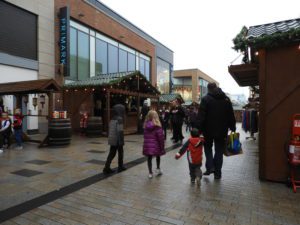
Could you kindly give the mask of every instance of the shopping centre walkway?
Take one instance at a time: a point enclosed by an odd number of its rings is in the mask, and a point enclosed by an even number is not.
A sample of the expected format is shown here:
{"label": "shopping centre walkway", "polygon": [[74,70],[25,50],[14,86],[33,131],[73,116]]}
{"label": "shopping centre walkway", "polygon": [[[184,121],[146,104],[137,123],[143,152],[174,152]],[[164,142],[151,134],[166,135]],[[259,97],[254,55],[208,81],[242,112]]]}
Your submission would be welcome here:
{"label": "shopping centre walkway", "polygon": [[[113,224],[117,225],[126,224],[195,224],[199,225],[204,224],[280,224],[293,225],[300,224],[300,192],[295,194],[283,184],[258,181],[258,154],[257,143],[251,140],[243,141],[244,154],[224,159],[223,176],[221,180],[214,180],[213,175],[203,178],[201,186],[191,185],[188,173],[187,159],[184,157],[177,161],[173,158],[177,150],[168,152],[161,160],[163,175],[149,180],[147,176],[147,165],[141,158],[141,136],[134,135],[126,137],[126,161],[129,169],[105,179],[98,174],[98,181],[88,186],[56,199],[2,223],[7,225],[12,224]],[[12,166],[3,166],[3,158],[1,158],[0,173],[1,171],[0,186],[1,205],[8,205],[6,201],[10,202],[12,196],[18,203],[18,192],[25,188],[23,192],[36,190],[40,194],[51,191],[53,187],[58,189],[81,177],[85,178],[89,175],[93,176],[101,171],[102,165],[86,162],[92,160],[104,160],[107,153],[92,153],[88,151],[104,151],[108,149],[104,138],[96,141],[89,139],[87,144],[82,143],[87,139],[74,140],[78,145],[72,146],[70,150],[62,149],[32,150],[25,149],[24,152],[16,152],[14,156],[29,154],[25,161],[39,159],[51,162],[40,166],[24,162],[19,158],[3,157],[9,161],[14,160],[20,164],[19,168],[33,169],[44,173],[32,177],[36,177],[34,181],[25,182],[28,177],[16,176],[8,187],[7,183],[10,177],[7,173],[13,170]],[[101,148],[94,142],[100,142],[104,144]],[[51,157],[44,152],[54,152]],[[245,140],[245,135],[242,131],[241,139]],[[5,167],[6,173],[2,172]]]}

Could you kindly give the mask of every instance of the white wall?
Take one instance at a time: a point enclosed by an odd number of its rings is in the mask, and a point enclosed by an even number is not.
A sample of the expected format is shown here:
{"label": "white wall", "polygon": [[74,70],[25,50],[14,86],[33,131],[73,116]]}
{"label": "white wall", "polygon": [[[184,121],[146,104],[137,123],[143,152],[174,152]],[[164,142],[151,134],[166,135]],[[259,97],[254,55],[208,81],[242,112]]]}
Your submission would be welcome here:
{"label": "white wall", "polygon": [[[37,80],[38,76],[38,72],[33,70],[25,69],[16,67],[8,66],[0,64],[0,83],[16,82],[21,81],[33,80]],[[3,102],[6,110],[6,106],[12,113],[14,113],[15,105],[15,99],[10,95],[11,96],[6,96],[3,98]],[[31,130],[36,129],[38,129],[38,117],[26,117],[25,120],[26,118],[27,129]],[[28,105],[22,113],[26,115],[29,109],[32,111],[32,114],[36,115],[38,111],[38,107],[37,106],[35,111],[32,105],[32,97],[34,97],[34,95],[30,95]]]}

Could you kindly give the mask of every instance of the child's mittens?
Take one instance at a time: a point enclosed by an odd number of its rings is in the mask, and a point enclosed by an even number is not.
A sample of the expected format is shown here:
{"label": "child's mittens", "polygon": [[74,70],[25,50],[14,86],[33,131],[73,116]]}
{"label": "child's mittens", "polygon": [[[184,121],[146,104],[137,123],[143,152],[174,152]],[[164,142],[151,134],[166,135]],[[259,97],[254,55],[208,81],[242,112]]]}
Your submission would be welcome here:
{"label": "child's mittens", "polygon": [[178,153],[176,153],[175,158],[177,161],[180,157],[180,154]]}

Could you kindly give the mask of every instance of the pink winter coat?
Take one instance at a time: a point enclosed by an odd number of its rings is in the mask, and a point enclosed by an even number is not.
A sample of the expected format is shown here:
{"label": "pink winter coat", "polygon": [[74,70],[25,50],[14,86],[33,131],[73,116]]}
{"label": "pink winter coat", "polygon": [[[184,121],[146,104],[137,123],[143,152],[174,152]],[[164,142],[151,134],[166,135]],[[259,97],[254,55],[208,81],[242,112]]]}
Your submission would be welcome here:
{"label": "pink winter coat", "polygon": [[144,129],[144,139],[143,150],[143,154],[147,156],[160,156],[165,154],[164,143],[164,136],[162,128],[158,126],[155,126],[152,121],[148,121]]}

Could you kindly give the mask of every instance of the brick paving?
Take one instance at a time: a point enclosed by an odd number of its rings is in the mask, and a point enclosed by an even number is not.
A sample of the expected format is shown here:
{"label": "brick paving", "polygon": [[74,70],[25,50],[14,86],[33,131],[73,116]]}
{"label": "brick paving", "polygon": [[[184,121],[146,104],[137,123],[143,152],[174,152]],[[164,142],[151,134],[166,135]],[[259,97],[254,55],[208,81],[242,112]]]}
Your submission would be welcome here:
{"label": "brick paving", "polygon": [[[142,163],[127,170],[72,193],[21,215],[3,223],[4,225],[15,224],[86,224],[90,225],[97,224],[112,224],[116,225],[131,224],[141,225],[152,224],[182,224],[186,225],[191,224],[203,225],[228,224],[234,225],[239,224],[278,225],[276,224],[293,225],[300,224],[300,193],[295,194],[283,184],[258,181],[258,154],[257,143],[252,140],[243,141],[244,154],[232,157],[224,158],[223,175],[222,180],[214,180],[213,175],[203,178],[200,187],[190,184],[187,161],[185,157],[178,161],[174,160],[175,151],[168,152],[166,156],[162,157],[162,165],[163,175],[149,180],[146,163]],[[242,131],[241,139],[244,140],[245,135]],[[134,145],[140,145],[139,141]]]}

